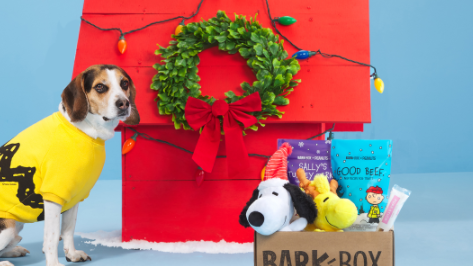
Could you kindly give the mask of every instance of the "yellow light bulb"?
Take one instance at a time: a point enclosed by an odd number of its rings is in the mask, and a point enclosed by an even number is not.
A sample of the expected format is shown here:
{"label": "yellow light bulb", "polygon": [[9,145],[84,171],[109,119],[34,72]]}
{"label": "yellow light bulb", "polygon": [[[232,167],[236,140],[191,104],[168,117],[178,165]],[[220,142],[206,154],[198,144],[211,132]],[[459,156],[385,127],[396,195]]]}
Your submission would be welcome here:
{"label": "yellow light bulb", "polygon": [[182,25],[178,25],[176,28],[175,33],[175,35],[177,35],[182,32],[182,28],[183,26]]}
{"label": "yellow light bulb", "polygon": [[376,89],[379,93],[383,93],[384,89],[384,82],[379,78],[375,78],[374,81],[374,85]]}
{"label": "yellow light bulb", "polygon": [[176,27],[175,31],[175,35],[177,35],[182,32],[183,25],[184,27],[185,25],[185,20],[183,19],[180,24]]}

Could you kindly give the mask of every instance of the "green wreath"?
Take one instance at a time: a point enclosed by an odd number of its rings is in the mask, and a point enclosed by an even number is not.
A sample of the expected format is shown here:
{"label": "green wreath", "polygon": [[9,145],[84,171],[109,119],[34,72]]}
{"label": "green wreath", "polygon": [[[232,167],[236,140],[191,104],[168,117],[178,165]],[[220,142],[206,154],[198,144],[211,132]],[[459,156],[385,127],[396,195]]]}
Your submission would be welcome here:
{"label": "green wreath", "polygon": [[[247,21],[245,16],[235,14],[235,20],[231,21],[224,11],[218,11],[217,16],[208,20],[189,24],[182,27],[182,32],[177,35],[171,35],[174,39],[167,48],[159,46],[154,54],[163,56],[162,64],[157,63],[153,66],[158,72],[152,79],[151,89],[158,91],[157,103],[160,115],[171,115],[176,129],[191,129],[186,120],[184,110],[188,97],[195,97],[212,105],[216,99],[210,96],[201,95],[197,65],[200,61],[198,54],[204,49],[218,45],[219,50],[226,51],[230,54],[240,53],[243,58],[247,59],[247,63],[256,75],[257,79],[252,86],[246,82],[240,83],[244,93],[238,97],[232,90],[225,93],[227,103],[232,103],[250,94],[258,91],[262,101],[262,111],[252,113],[259,121],[264,120],[269,116],[277,116],[281,119],[283,112],[278,111],[276,106],[289,105],[289,99],[286,98],[300,82],[300,80],[293,80],[293,76],[301,69],[297,60],[293,58],[286,59],[288,54],[283,47],[283,40],[279,41],[279,36],[273,34],[272,30],[261,26],[255,17]],[[259,125],[255,124],[249,128],[256,131]],[[260,126],[265,126],[260,121]]]}

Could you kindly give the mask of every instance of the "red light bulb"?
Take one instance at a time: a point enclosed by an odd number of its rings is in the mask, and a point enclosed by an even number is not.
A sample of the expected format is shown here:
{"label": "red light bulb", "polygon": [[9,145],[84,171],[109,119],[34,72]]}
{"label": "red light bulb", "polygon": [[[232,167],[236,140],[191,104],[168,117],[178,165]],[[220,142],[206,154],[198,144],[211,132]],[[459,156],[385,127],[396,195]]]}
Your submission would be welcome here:
{"label": "red light bulb", "polygon": [[122,154],[125,154],[129,152],[134,148],[136,142],[137,136],[138,138],[138,133],[135,133],[132,137],[126,140],[123,146],[122,150]]}
{"label": "red light bulb", "polygon": [[121,36],[119,40],[117,45],[118,47],[119,52],[123,55],[127,48],[127,43],[124,37],[125,36]]}

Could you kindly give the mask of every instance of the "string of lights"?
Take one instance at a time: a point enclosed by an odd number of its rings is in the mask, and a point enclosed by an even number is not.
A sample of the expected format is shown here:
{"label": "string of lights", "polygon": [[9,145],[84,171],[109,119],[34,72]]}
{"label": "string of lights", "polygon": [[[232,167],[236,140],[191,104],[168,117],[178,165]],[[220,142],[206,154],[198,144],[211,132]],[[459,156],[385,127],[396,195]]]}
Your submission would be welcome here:
{"label": "string of lights", "polygon": [[[370,67],[374,70],[370,77],[374,79],[374,86],[379,93],[383,93],[384,89],[384,83],[378,76],[376,68],[373,65],[349,59],[339,55],[323,53],[320,49],[316,51],[310,51],[302,49],[281,33],[277,26],[277,22],[283,25],[293,25],[297,20],[288,16],[278,17],[272,18],[268,0],[265,0],[270,20],[273,27],[280,36],[298,50],[292,57],[301,60],[314,56],[318,54],[326,58],[330,58],[335,57],[350,62],[361,65]],[[122,54],[126,51],[127,43],[125,39],[125,35],[131,33],[144,29],[153,25],[162,23],[178,19],[182,19],[181,23],[176,27],[175,34],[177,35],[185,24],[185,19],[190,19],[197,15],[204,0],[201,0],[198,5],[196,11],[191,15],[187,17],[183,16],[178,16],[171,18],[150,23],[142,27],[125,32],[124,32],[119,28],[102,28],[85,19],[81,16],[81,20],[90,25],[100,30],[105,31],[115,30],[120,32],[120,37],[118,43],[118,49]]]}
{"label": "string of lights", "polygon": [[295,48],[300,51],[295,53],[292,57],[302,60],[318,54],[326,58],[330,58],[335,57],[357,64],[373,68],[374,72],[369,76],[374,79],[375,88],[382,94],[384,90],[384,84],[382,80],[378,77],[376,68],[373,65],[364,63],[349,59],[339,55],[333,54],[329,54],[321,52],[320,49],[316,51],[308,51],[301,48],[295,44],[285,36],[281,33],[277,27],[277,22],[283,25],[290,25],[295,23],[296,21],[294,18],[286,16],[282,17],[277,17],[273,18],[271,15],[271,12],[268,0],[265,0],[268,12],[269,17],[272,25],[276,32],[285,40]]}
{"label": "string of lights", "polygon": [[[183,151],[190,154],[193,154],[193,152],[177,145],[161,139],[154,138],[145,133],[140,132],[133,128],[129,127],[127,128],[131,130],[135,133],[131,138],[127,140],[123,146],[122,154],[126,154],[134,147],[136,140],[137,136],[147,140],[159,142],[170,146]],[[311,140],[318,137],[325,135],[326,133],[330,133],[327,141],[333,139],[333,135],[332,131],[333,131],[335,127],[335,122],[331,128],[321,133],[306,139]],[[267,155],[258,154],[254,153],[250,153],[248,156],[253,157],[259,157],[268,159],[271,157]],[[220,155],[215,158],[226,158],[226,155]]]}
{"label": "string of lights", "polygon": [[187,17],[183,16],[178,16],[171,18],[150,23],[142,27],[125,32],[122,31],[121,28],[102,28],[96,25],[85,19],[81,16],[80,19],[86,23],[100,30],[105,31],[115,30],[120,32],[120,36],[118,44],[118,48],[120,52],[122,54],[126,51],[127,45],[125,38],[125,35],[128,34],[141,30],[142,30],[153,25],[167,22],[178,19],[182,19],[181,26],[182,28],[182,25],[185,19],[190,19],[197,15],[198,14],[202,4],[204,0],[201,0],[198,5],[196,11],[191,15]]}
{"label": "string of lights", "polygon": [[[160,139],[154,138],[145,133],[140,132],[133,128],[127,128],[131,130],[136,133],[130,138],[126,140],[123,146],[122,153],[123,155],[131,151],[135,145],[138,135],[142,138],[147,140],[159,142],[170,146],[190,154],[194,154],[193,152],[184,148],[169,142]],[[202,168],[198,166],[194,174],[194,176],[197,186],[201,185],[205,177],[205,173]],[[320,136],[324,135],[329,132],[329,136],[327,140],[333,139],[333,135],[332,131],[335,127],[335,122],[331,128],[323,132],[307,139],[310,140]],[[271,156],[254,153],[251,153],[247,156],[254,157],[258,157],[267,159],[265,165],[262,170],[262,175],[264,175],[266,165],[268,161]],[[226,155],[220,155],[215,158],[226,158]]]}

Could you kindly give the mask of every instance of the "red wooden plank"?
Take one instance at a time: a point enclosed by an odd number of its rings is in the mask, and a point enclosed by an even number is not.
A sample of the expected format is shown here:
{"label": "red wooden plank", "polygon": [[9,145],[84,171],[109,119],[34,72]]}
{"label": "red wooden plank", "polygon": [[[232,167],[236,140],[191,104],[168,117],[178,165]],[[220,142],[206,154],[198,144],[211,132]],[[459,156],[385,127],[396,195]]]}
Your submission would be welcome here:
{"label": "red wooden plank", "polygon": [[[124,181],[145,180],[180,180],[195,181],[194,176],[197,166],[193,161],[190,154],[168,145],[154,141],[147,140],[139,137],[133,150],[124,156],[124,172],[123,170]],[[256,132],[252,131],[248,131],[248,135],[243,138],[248,152],[270,156],[277,150],[277,138],[285,138],[306,139],[316,135],[321,132],[320,124],[293,124],[289,127],[283,124],[269,124],[265,127],[260,129]],[[170,142],[193,152],[199,136],[199,133],[194,131],[175,130],[173,126],[140,126],[136,128],[139,132],[145,133],[155,138]],[[250,157],[250,164],[244,173],[239,176],[234,177],[233,179],[248,179],[259,180],[261,171],[266,162],[266,158]],[[217,159],[212,173],[205,173],[205,180],[219,180],[228,179],[227,163],[226,158]],[[222,141],[219,148],[219,155],[226,155],[225,141],[222,135]],[[125,135],[127,140],[135,133],[127,129]]]}
{"label": "red wooden plank", "polygon": [[[83,7],[83,14],[131,14],[136,13],[153,14],[165,14],[174,13],[185,16],[188,16],[195,11],[200,0],[185,0],[163,1],[157,2],[154,0],[142,0],[138,1],[120,0],[102,0],[100,1],[86,0]],[[324,2],[316,3],[312,0],[299,0],[295,1],[279,0],[269,0],[269,2],[273,16],[291,15],[295,12],[302,13],[313,13],[315,9],[328,6]],[[218,8],[232,13],[238,11],[242,12],[251,8],[266,13],[265,0],[241,0],[233,2],[226,0],[204,0],[200,11],[214,8]],[[335,9],[353,8],[354,5],[365,5],[360,1],[353,1],[349,2],[341,1],[332,1],[331,6]]]}
{"label": "red wooden plank", "polygon": [[[302,69],[296,77],[302,79],[302,83],[289,98],[292,104],[279,109],[286,112],[282,119],[269,119],[268,123],[275,122],[340,122],[361,123],[370,122],[370,82],[368,78],[370,71],[367,67],[358,66],[341,60],[317,57],[301,62]],[[290,7],[290,15],[298,18],[298,23],[288,27],[280,27],[283,32],[299,45],[311,49],[319,48],[328,53],[334,53],[365,62],[369,62],[369,30],[368,1],[354,1],[342,0],[335,2],[322,2],[308,9],[310,2],[303,0],[292,1],[290,4],[279,1],[271,1],[273,16],[280,15]],[[170,124],[170,117],[158,115],[155,103],[156,92],[149,89],[154,70],[148,67],[160,60],[153,53],[157,43],[164,44],[170,40],[170,36],[178,22],[167,22],[126,36],[129,47],[125,55],[120,55],[116,48],[118,32],[102,32],[82,22],[74,70],[74,76],[90,65],[98,63],[111,63],[143,71],[131,75],[136,83],[139,84],[138,101],[143,124]],[[86,0],[84,6],[84,17],[103,27],[122,27],[124,31],[136,28],[155,20],[179,15],[183,12],[191,12],[195,7],[187,2],[183,10],[179,1],[167,2],[164,7],[150,1],[123,2],[124,6],[108,1],[103,2]],[[199,67],[203,93],[221,98],[224,92],[233,89],[237,94],[240,82],[254,80],[254,76],[239,55],[227,55],[214,49],[200,53],[201,63]],[[216,15],[217,9],[227,10],[230,16],[233,11],[251,16],[260,9],[259,21],[265,26],[269,26],[268,18],[262,1],[246,5],[240,1],[228,1],[206,0],[198,17],[208,18]],[[151,14],[130,14],[142,7],[158,6],[167,13]],[[286,44],[286,48],[291,55],[296,50]],[[178,12],[168,6],[174,4],[178,7]],[[99,15],[90,13],[112,13],[114,15]]]}
{"label": "red wooden plank", "polygon": [[[363,124],[355,123],[337,123],[333,132],[363,132]],[[325,126],[325,130],[332,128],[333,124],[331,123],[326,123]]]}
{"label": "red wooden plank", "polygon": [[252,191],[257,187],[260,181],[256,180],[230,180],[226,181],[214,181],[204,182],[202,186],[198,188],[194,187],[194,182],[184,181],[143,181],[133,182],[127,181],[123,183],[123,215],[122,240],[126,242],[135,239],[156,242],[213,241],[217,242],[223,240],[242,243],[247,242],[252,242],[254,231],[250,228],[246,229],[238,223],[238,217],[241,211],[251,196]]}
{"label": "red wooden plank", "polygon": [[[320,49],[327,53],[334,53],[365,62],[369,62],[369,25],[368,16],[364,20],[356,18],[362,15],[368,15],[367,11],[364,12],[359,8],[353,10],[345,9],[339,14],[329,14],[336,11],[329,10],[319,10],[310,14],[299,14],[298,22],[291,26],[279,26],[282,33],[303,48],[313,50]],[[154,55],[157,43],[163,46],[167,46],[176,27],[181,22],[176,20],[160,24],[126,35],[128,46],[127,51],[123,55],[119,53],[116,44],[120,35],[118,31],[101,31],[84,22],[81,23],[78,46],[78,52],[90,55],[76,58],[76,64],[81,65],[82,60],[88,64],[95,61],[107,60],[111,63],[123,66],[152,66],[160,58]],[[101,27],[118,27],[125,31],[141,27],[153,21],[167,19],[178,14],[131,14],[107,15],[85,14],[84,18]],[[198,21],[202,18],[207,19],[216,16],[217,9],[211,9],[200,12],[199,16],[186,21],[186,23]],[[346,65],[352,66],[352,63],[331,59],[333,60],[324,60],[323,65],[341,66]],[[259,14],[258,21],[265,27],[271,27],[269,19],[266,14]],[[257,11],[253,7],[249,11],[237,13],[253,17]],[[298,50],[289,45],[284,45],[290,55]],[[347,45],[347,40],[350,40],[350,45]]]}

